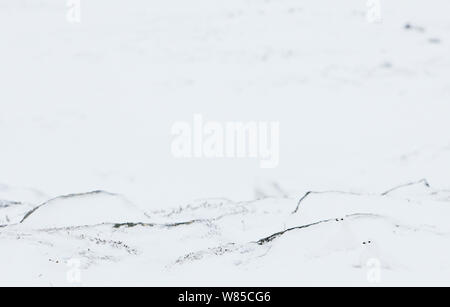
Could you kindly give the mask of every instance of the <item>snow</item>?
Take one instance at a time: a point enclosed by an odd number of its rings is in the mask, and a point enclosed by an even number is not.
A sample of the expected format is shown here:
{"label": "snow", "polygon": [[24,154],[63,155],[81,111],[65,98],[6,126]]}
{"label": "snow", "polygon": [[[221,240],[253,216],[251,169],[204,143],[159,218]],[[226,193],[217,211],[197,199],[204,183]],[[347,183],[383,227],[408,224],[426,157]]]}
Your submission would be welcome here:
{"label": "snow", "polygon": [[128,201],[124,197],[101,191],[96,191],[88,193],[63,196],[51,200],[35,208],[26,214],[21,222],[23,225],[34,228],[59,228],[83,226],[90,226],[105,223],[111,224],[116,223],[139,222],[146,222],[148,219],[143,211],[141,211]]}
{"label": "snow", "polygon": [[[9,263],[2,268],[0,283],[7,284],[84,286],[111,285],[184,285],[188,282],[192,285],[309,285],[317,283],[333,285],[388,285],[447,284],[450,271],[448,263],[450,226],[447,221],[450,211],[447,201],[435,196],[443,192],[419,183],[397,187],[388,194],[359,194],[334,191],[311,193],[301,201],[296,212],[297,200],[290,198],[270,198],[238,203],[223,199],[200,200],[179,208],[148,212],[148,223],[143,220],[132,206],[122,207],[123,203],[110,194],[94,193],[50,201],[21,223],[11,224],[0,231],[2,246],[2,263]],[[73,284],[69,278],[73,261],[79,262],[80,281]],[[371,262],[379,266],[380,277],[374,281],[369,276]],[[107,210],[113,204],[116,199],[116,207],[123,210],[116,220]],[[67,212],[69,216],[53,220],[56,213]],[[70,210],[70,206],[78,206],[79,210]]]}
{"label": "snow", "polygon": [[[136,0],[127,5],[117,0],[82,1],[82,21],[78,24],[67,23],[65,1],[47,0],[0,0],[0,143],[0,285],[237,285],[386,284],[390,285],[449,284],[449,207],[450,126],[450,22],[448,18],[449,3],[445,0],[403,0],[381,1],[381,23],[368,23],[365,0],[334,1],[256,0]],[[261,170],[258,159],[175,159],[171,152],[171,126],[178,121],[192,122],[194,114],[201,114],[204,119],[218,122],[261,121],[280,123],[279,167]]]}

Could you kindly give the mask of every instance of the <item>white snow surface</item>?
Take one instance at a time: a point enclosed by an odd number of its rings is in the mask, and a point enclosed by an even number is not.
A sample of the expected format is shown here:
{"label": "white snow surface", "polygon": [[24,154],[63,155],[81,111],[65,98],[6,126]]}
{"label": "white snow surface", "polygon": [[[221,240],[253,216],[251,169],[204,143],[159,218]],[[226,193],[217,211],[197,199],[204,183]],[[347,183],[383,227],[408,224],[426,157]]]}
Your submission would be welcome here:
{"label": "white snow surface", "polygon": [[[0,0],[0,228],[0,285],[83,286],[116,285],[242,286],[309,285],[450,285],[450,119],[450,3],[446,0],[381,0],[382,23],[366,22],[366,1],[298,0],[135,0],[127,2],[116,0],[82,1],[82,23],[68,24],[64,0]],[[260,169],[257,159],[175,159],[170,152],[171,126],[175,121],[191,121],[196,112],[213,121],[280,121],[280,165],[274,169]]]}

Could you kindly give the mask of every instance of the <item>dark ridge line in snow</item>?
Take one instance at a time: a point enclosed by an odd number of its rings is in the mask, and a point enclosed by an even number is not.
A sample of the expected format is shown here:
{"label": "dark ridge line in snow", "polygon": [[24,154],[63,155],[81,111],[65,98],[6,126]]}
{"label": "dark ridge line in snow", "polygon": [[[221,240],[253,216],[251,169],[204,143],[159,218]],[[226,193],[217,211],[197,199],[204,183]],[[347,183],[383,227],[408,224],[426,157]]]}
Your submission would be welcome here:
{"label": "dark ridge line in snow", "polygon": [[[232,252],[246,245],[244,244],[238,244],[233,242],[229,242],[229,243],[222,245],[195,252],[191,252],[179,258],[175,262],[175,264],[182,264],[188,260],[193,261],[202,259],[206,254],[212,254],[216,256],[220,256],[230,252]],[[250,242],[247,244],[256,244],[262,246],[272,241],[288,232],[300,229],[303,229],[335,221],[337,222],[343,219],[343,218],[329,218],[324,220],[300,226],[294,227],[281,231],[259,240],[255,242]],[[384,216],[372,213],[355,213],[344,216],[344,218],[351,218],[369,217],[384,218]],[[401,226],[395,223],[393,224],[397,227]]]}
{"label": "dark ridge line in snow", "polygon": [[148,227],[164,227],[169,228],[181,226],[186,225],[190,225],[196,223],[201,223],[208,222],[211,220],[205,219],[193,219],[195,220],[184,221],[186,222],[165,223],[161,224],[155,223],[139,223],[141,222],[135,223],[129,223],[131,222],[125,223],[116,223],[112,224],[114,228],[118,229],[123,227],[128,228],[133,228],[137,226]]}
{"label": "dark ridge line in snow", "polygon": [[300,205],[306,198],[312,194],[327,194],[331,193],[336,194],[341,194],[357,196],[365,196],[365,195],[369,196],[371,194],[366,194],[350,192],[340,191],[308,191],[304,196],[300,198],[295,209],[291,214],[296,214],[300,207]]}
{"label": "dark ridge line in snow", "polygon": [[[304,225],[293,227],[287,229],[273,234],[267,237],[261,239],[252,243],[255,243],[259,245],[263,245],[272,241],[288,232],[296,230],[303,229],[315,226],[317,225],[341,220],[341,218],[328,218],[330,219],[325,219],[320,221]],[[343,218],[362,217],[377,217],[381,218],[383,216],[371,213],[355,213],[353,214],[347,215]]]}
{"label": "dark ridge line in snow", "polygon": [[411,186],[420,184],[424,184],[426,188],[431,188],[431,186],[427,180],[428,179],[422,179],[420,180],[415,182],[411,182],[401,185],[397,186],[386,191],[381,194],[381,196],[385,196],[399,189]]}
{"label": "dark ridge line in snow", "polygon": [[295,230],[308,228],[311,227],[316,226],[320,224],[343,220],[345,218],[353,218],[368,217],[383,218],[391,220],[391,223],[397,228],[401,227],[410,230],[418,230],[428,232],[437,235],[441,236],[445,235],[449,235],[449,233],[427,230],[419,228],[406,225],[402,225],[393,221],[392,218],[377,214],[371,213],[355,213],[344,216],[344,218],[331,218],[323,220],[309,224],[293,227],[273,234],[269,236],[252,243],[255,243],[259,245],[263,245],[272,241],[288,232]]}
{"label": "dark ridge line in snow", "polygon": [[239,211],[223,214],[216,217],[201,219],[195,219],[186,221],[169,223],[131,223],[118,223],[114,224],[113,228],[120,228],[125,227],[130,228],[138,226],[143,226],[150,225],[158,227],[165,227],[169,228],[186,225],[190,225],[196,223],[208,223],[215,222],[219,220],[228,216],[230,216],[247,213],[248,211],[245,207],[241,207],[241,210]]}
{"label": "dark ridge line in snow", "polygon": [[68,199],[76,197],[86,196],[93,195],[103,194],[111,196],[119,196],[119,194],[112,193],[102,190],[95,190],[95,191],[80,193],[75,193],[66,195],[58,196],[49,200],[48,200],[34,208],[27,213],[26,213],[24,217],[19,223],[20,224],[24,222],[25,220],[39,209],[44,206],[53,201],[61,199]]}
{"label": "dark ridge line in snow", "polygon": [[[175,223],[160,224],[154,223],[133,222],[119,223],[106,223],[91,225],[86,225],[69,227],[53,228],[51,229],[66,229],[83,228],[91,226],[93,227],[103,225],[111,225],[115,228],[142,226],[152,227],[154,226],[173,227],[192,224],[198,222],[202,223],[216,221],[226,216],[243,213],[243,211],[238,212],[234,212],[217,217],[208,219],[199,219]],[[213,199],[216,200],[220,200],[220,203],[210,204],[206,198],[200,205],[194,206],[190,204],[185,207],[179,207],[167,213],[163,211],[158,212],[168,217],[181,213],[185,210],[197,210],[201,208],[211,207],[218,208],[231,203],[240,207],[245,211],[246,209],[244,204],[247,204],[253,202],[233,202],[227,199]],[[34,208],[25,214],[21,221],[17,224],[0,225],[0,228],[17,225],[22,223],[40,208],[55,200],[62,199],[67,199],[75,197],[94,195],[103,194],[113,196],[121,196],[118,194],[109,192],[102,190],[97,190],[89,192],[68,194],[56,197],[49,200]],[[301,203],[308,197],[313,194],[325,194],[329,193],[350,195],[357,196],[373,196],[379,194],[358,193],[354,192],[336,191],[331,190],[329,191],[308,191],[299,200],[295,209],[291,214],[295,214],[299,211]],[[432,187],[425,178],[421,180],[416,182],[412,182],[394,187],[380,194],[381,196],[385,196],[394,191],[406,187],[418,184],[423,184],[428,188]],[[23,203],[17,202],[11,202],[11,204],[17,205]],[[145,216],[150,217],[146,212],[142,212]],[[0,208],[7,208],[9,205],[6,205]]]}
{"label": "dark ridge line in snow", "polygon": [[[197,223],[202,223],[206,224],[217,221],[225,217],[240,214],[246,213],[246,210],[241,210],[211,218],[203,219],[195,219],[186,221],[167,223],[155,223],[133,222],[128,222],[120,223],[108,222],[97,224],[87,225],[71,226],[61,227],[47,228],[35,229],[38,231],[43,231],[45,232],[50,231],[71,230],[75,230],[87,228],[91,228],[103,226],[111,226],[116,229],[125,228],[133,228],[138,226],[147,227],[155,227],[172,228],[180,226],[189,225]],[[20,223],[15,224],[5,225],[5,226],[16,226],[20,224]]]}
{"label": "dark ridge line in snow", "polygon": [[[36,230],[45,231],[72,230],[92,227],[107,226],[111,226],[114,228],[120,228],[125,227],[130,228],[138,226],[149,227],[168,227],[168,228],[197,223],[209,223],[220,220],[225,217],[245,213],[249,211],[242,204],[235,204],[241,209],[215,217],[203,219],[195,219],[186,221],[167,223],[156,223],[134,222],[126,222],[122,223],[108,222],[98,224],[86,225],[71,226],[48,228],[39,228]],[[121,195],[101,190],[75,194],[71,194],[55,197],[34,208],[27,213],[25,215],[19,223],[0,225],[0,228],[11,226],[16,226],[21,224],[30,216],[40,208],[55,200],[62,199],[66,199],[70,198],[90,195],[103,194],[114,196],[119,196]],[[187,208],[196,210],[202,208],[208,207],[209,204],[206,201],[199,206],[195,207],[189,207]],[[211,204],[215,207],[221,207],[225,205],[224,203],[217,204],[219,205]],[[183,208],[174,209],[174,211],[181,210],[177,213],[182,213]],[[144,212],[144,216],[151,217]],[[171,216],[173,212],[170,212],[168,216]]]}
{"label": "dark ridge line in snow", "polygon": [[[115,229],[126,228],[133,228],[138,226],[145,227],[162,227],[171,228],[186,225],[190,225],[196,223],[209,222],[209,220],[192,220],[183,222],[162,224],[160,223],[152,223],[136,222],[114,223],[113,222],[109,223],[104,223],[88,225],[71,226],[61,227],[47,228],[37,229],[37,231],[46,232],[66,230],[75,230],[105,226],[110,226]],[[13,225],[18,225],[17,223]],[[8,226],[13,226],[12,224]]]}
{"label": "dark ridge line in snow", "polygon": [[[151,228],[154,227],[165,227],[169,228],[183,225],[187,225],[192,224],[196,222],[200,222],[200,220],[194,220],[190,221],[177,223],[162,224],[152,223],[136,222],[114,223],[113,222],[88,225],[70,226],[61,227],[45,228],[37,229],[37,231],[46,232],[58,231],[75,230],[100,227],[103,226],[109,226],[116,229],[125,228],[133,228],[138,226]],[[19,224],[14,224],[17,225]]]}
{"label": "dark ridge line in snow", "polygon": [[[371,196],[376,195],[378,194],[360,193],[351,192],[339,191],[309,191],[305,193],[305,195],[300,198],[295,209],[292,213],[293,214],[297,213],[299,209],[302,202],[309,196],[313,194],[325,194],[329,193],[342,194],[357,196]],[[399,189],[419,184],[424,184],[427,188],[431,188],[431,186],[427,180],[428,179],[424,179],[414,182],[412,182],[397,186],[386,191],[378,195],[382,196],[386,196],[391,193]]]}
{"label": "dark ridge line in snow", "polygon": [[[141,222],[131,223],[121,223],[121,224],[110,222],[104,222],[106,223],[102,223],[87,225],[67,226],[61,227],[39,228],[33,229],[33,231],[40,232],[48,232],[61,231],[78,230],[83,229],[94,228],[104,226],[110,226],[114,228],[121,228],[118,226],[119,227],[115,227],[113,226],[120,225],[124,225],[128,224],[130,225],[134,225],[133,227],[140,225],[148,227],[151,227],[158,226],[158,224],[145,223]],[[17,226],[21,223],[17,223],[15,224],[5,225],[7,226]]]}

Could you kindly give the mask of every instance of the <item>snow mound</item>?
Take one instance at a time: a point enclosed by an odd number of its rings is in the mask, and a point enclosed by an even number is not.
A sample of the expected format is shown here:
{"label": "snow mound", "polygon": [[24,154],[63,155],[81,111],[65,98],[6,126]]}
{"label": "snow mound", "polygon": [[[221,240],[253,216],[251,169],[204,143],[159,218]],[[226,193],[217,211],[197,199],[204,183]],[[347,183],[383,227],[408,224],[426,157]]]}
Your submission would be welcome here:
{"label": "snow mound", "polygon": [[90,193],[66,195],[58,197],[44,203],[26,214],[21,223],[25,226],[33,228],[45,229],[52,228],[60,228],[95,225],[113,223],[146,222],[147,218],[144,212],[140,210],[122,196],[102,191],[88,192]]}

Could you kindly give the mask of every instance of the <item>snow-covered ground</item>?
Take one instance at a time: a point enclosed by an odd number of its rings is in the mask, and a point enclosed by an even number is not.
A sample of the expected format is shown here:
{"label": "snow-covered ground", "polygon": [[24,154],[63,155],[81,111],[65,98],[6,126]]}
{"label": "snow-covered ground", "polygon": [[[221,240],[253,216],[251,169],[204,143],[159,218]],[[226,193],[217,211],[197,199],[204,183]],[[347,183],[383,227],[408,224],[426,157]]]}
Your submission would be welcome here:
{"label": "snow-covered ground", "polygon": [[[381,0],[381,22],[368,22],[366,1],[299,0],[130,0],[81,0],[81,23],[68,23],[66,2],[54,0],[0,0],[0,243],[0,285],[134,285],[235,285],[374,284],[429,284],[450,282],[450,141],[450,3],[445,0]],[[261,169],[257,159],[176,159],[171,152],[171,127],[178,121],[192,122],[195,113],[215,122],[275,121],[280,123],[279,166],[273,169]]]}

